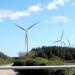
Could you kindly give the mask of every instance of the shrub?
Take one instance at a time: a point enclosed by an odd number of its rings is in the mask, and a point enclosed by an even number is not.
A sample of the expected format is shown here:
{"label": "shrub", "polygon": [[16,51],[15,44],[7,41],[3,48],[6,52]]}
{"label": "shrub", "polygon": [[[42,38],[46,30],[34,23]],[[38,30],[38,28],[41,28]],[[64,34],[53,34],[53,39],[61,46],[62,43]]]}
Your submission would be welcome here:
{"label": "shrub", "polygon": [[36,64],[37,65],[42,65],[40,66],[45,65],[49,65],[49,60],[45,58],[42,58],[38,57],[34,59],[34,61]]}
{"label": "shrub", "polygon": [[54,65],[59,65],[64,63],[62,59],[56,56],[49,59],[49,64]]}

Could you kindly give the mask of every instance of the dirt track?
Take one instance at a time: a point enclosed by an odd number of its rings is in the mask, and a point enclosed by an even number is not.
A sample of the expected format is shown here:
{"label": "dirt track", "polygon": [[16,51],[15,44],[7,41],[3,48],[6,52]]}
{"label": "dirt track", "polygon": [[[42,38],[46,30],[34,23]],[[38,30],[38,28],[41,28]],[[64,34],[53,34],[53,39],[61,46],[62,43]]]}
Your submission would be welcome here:
{"label": "dirt track", "polygon": [[16,75],[18,74],[11,69],[8,69],[4,70],[0,69],[0,75]]}
{"label": "dirt track", "polygon": [[[18,73],[11,69],[0,69],[0,75],[20,75]],[[3,65],[6,66],[11,66],[13,64],[9,64],[7,65]]]}

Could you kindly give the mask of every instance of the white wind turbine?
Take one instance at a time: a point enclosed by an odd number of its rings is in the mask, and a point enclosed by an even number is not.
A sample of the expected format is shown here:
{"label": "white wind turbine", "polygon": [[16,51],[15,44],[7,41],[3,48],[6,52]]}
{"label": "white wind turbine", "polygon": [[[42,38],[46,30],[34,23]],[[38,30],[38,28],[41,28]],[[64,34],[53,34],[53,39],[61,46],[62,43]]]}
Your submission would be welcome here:
{"label": "white wind turbine", "polygon": [[68,44],[69,48],[75,46],[75,45],[72,45],[69,40],[68,38],[67,41],[69,45]]}
{"label": "white wind turbine", "polygon": [[[61,53],[63,53],[62,49],[62,45],[63,43],[66,47],[65,41],[64,43],[62,39],[63,39],[63,37],[64,31],[63,31],[59,40],[58,40],[53,43],[59,43],[59,41],[61,45],[60,46]],[[60,57],[60,54],[58,49],[58,54],[59,52],[58,56]],[[59,63],[61,63],[60,60]]]}
{"label": "white wind turbine", "polygon": [[25,32],[25,46],[27,49],[27,55],[28,53],[28,31],[34,26],[39,23],[39,21],[35,23],[30,26],[26,29],[16,24],[15,25]]}
{"label": "white wind turbine", "polygon": [[71,45],[69,39],[67,39],[67,41],[69,45],[70,48]]}
{"label": "white wind turbine", "polygon": [[63,31],[59,40],[53,42],[53,43],[57,43],[60,42],[62,48],[62,44],[64,44],[66,46],[65,42],[62,41],[64,32]]}

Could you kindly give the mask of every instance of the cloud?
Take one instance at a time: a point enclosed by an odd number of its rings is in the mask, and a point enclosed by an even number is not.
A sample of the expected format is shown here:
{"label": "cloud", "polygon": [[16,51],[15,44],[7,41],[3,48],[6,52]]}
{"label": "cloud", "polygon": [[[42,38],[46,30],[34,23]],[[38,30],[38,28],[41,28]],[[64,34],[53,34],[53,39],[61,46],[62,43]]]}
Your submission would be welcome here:
{"label": "cloud", "polygon": [[71,1],[69,0],[55,0],[49,3],[48,4],[47,9],[51,10],[54,9],[58,8],[59,7],[64,5],[65,3]]}
{"label": "cloud", "polygon": [[20,18],[21,17],[28,16],[32,15],[28,12],[24,11],[18,11],[10,13],[10,15],[8,15],[9,18],[14,20]]}
{"label": "cloud", "polygon": [[21,10],[17,11],[6,9],[0,9],[0,22],[4,20],[5,19],[17,20],[18,19],[22,17],[29,16],[30,16],[34,13],[41,12],[41,11],[45,11],[45,7],[48,7],[46,8],[50,10],[58,8],[60,6],[64,5],[66,3],[64,2],[69,2],[71,0],[54,0],[51,2],[46,6],[44,6],[41,4],[32,5],[27,8],[27,10],[19,11]]}
{"label": "cloud", "polygon": [[3,20],[9,18],[7,19],[15,20],[19,19],[19,18],[32,15],[34,13],[42,11],[43,9],[41,4],[36,4],[38,5],[33,5],[27,8],[29,9],[22,11],[15,11],[7,9],[0,9],[0,22]]}
{"label": "cloud", "polygon": [[54,16],[56,17],[52,17],[52,22],[56,23],[57,22],[61,22],[65,23],[69,21],[69,19],[65,16]]}
{"label": "cloud", "polygon": [[40,4],[36,4],[38,5],[33,5],[28,8],[28,11],[31,12],[38,12],[43,10],[42,5]]}
{"label": "cloud", "polygon": [[6,18],[11,12],[10,10],[2,10],[4,9],[0,10],[0,19]]}
{"label": "cloud", "polygon": [[30,13],[25,11],[12,11],[7,9],[3,9],[1,10],[0,11],[0,21],[2,21],[2,20],[7,18],[13,20],[19,19],[21,17],[26,16],[30,16]]}

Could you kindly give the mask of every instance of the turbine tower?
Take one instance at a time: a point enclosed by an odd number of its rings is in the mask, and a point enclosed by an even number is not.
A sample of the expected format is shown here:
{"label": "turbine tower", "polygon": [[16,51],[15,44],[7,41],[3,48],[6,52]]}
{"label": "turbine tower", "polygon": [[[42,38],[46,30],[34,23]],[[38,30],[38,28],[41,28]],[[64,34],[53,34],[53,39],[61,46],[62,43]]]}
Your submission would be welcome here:
{"label": "turbine tower", "polygon": [[25,32],[25,47],[27,50],[27,55],[28,53],[28,31],[34,26],[39,23],[39,21],[35,23],[30,26],[26,29],[16,24],[15,25]]}

